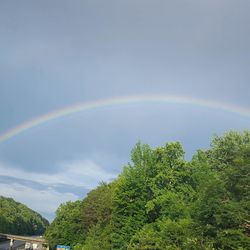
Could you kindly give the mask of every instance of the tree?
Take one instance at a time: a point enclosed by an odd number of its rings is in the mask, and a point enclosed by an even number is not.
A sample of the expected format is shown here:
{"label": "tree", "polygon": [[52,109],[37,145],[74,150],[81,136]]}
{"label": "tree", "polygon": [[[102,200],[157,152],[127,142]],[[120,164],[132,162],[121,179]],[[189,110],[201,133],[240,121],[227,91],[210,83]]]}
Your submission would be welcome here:
{"label": "tree", "polygon": [[[69,244],[79,250],[123,250],[127,249],[132,250],[140,249],[157,250],[164,250],[168,249],[175,250],[183,249],[190,250],[234,250],[249,249],[250,241],[250,132],[239,133],[230,131],[223,136],[215,136],[208,150],[198,150],[190,162],[185,161],[183,148],[179,142],[168,143],[164,146],[153,149],[149,146],[137,143],[131,153],[131,163],[127,164],[117,179],[109,184],[102,184],[90,192],[84,200],[73,203],[66,203],[58,209],[56,218],[47,232],[51,240],[57,240],[52,244],[59,243]],[[7,226],[5,221],[0,215],[0,222]]]}
{"label": "tree", "polygon": [[111,226],[110,224],[106,225],[96,224],[96,225],[92,227],[89,231],[86,239],[82,248],[82,250],[95,250],[99,249],[104,250],[110,250],[111,248],[111,241],[110,237],[112,230],[111,231]]}
{"label": "tree", "polygon": [[138,142],[131,154],[133,165],[129,164],[124,169],[122,173],[119,177],[117,181],[114,189],[113,198],[113,210],[112,217],[111,221],[113,230],[112,237],[112,249],[126,249],[132,236],[147,222],[147,215],[145,209],[147,197],[151,195],[151,191],[149,190],[147,185],[148,181],[146,177],[146,172],[150,170],[152,163],[153,165],[154,160],[152,156],[152,151],[148,145],[142,145]]}
{"label": "tree", "polygon": [[77,201],[73,202],[69,202],[60,205],[56,212],[56,217],[47,230],[45,236],[48,241],[50,246],[53,248],[57,245],[68,245],[73,246],[78,243],[82,242],[84,237],[82,228],[81,219],[81,211],[82,201]]}
{"label": "tree", "polygon": [[86,234],[91,228],[97,224],[101,224],[105,225],[110,223],[112,209],[111,204],[112,200],[111,199],[113,184],[111,184],[101,183],[97,188],[88,193],[87,197],[83,200],[81,210],[81,219],[82,227]]}
{"label": "tree", "polygon": [[119,177],[114,191],[113,202],[112,224],[114,228],[114,232],[112,236],[113,249],[127,249],[129,243],[131,239],[145,224],[154,222],[160,218],[169,218],[176,220],[187,217],[187,200],[190,200],[193,195],[193,191],[190,185],[189,171],[186,167],[184,159],[184,152],[180,143],[169,143],[164,147],[160,147],[152,150],[148,145],[141,145],[139,142],[132,151],[131,158],[133,163],[125,167],[122,173]]}
{"label": "tree", "polygon": [[45,230],[48,226],[49,222],[39,214],[26,206],[25,205],[15,201],[11,198],[7,198],[0,195],[0,232],[4,233],[24,235],[39,235],[43,234]]}
{"label": "tree", "polygon": [[200,232],[204,238],[211,242],[216,249],[246,249],[250,244],[250,240],[249,236],[250,230],[250,214],[249,210],[250,204],[250,191],[249,187],[250,179],[250,134],[247,132],[241,133],[231,132],[222,137],[216,136],[212,143],[212,147],[206,152],[208,161],[208,166],[213,174],[213,178],[208,179],[207,183],[204,185],[203,192],[200,192],[194,209],[193,218],[197,223]]}

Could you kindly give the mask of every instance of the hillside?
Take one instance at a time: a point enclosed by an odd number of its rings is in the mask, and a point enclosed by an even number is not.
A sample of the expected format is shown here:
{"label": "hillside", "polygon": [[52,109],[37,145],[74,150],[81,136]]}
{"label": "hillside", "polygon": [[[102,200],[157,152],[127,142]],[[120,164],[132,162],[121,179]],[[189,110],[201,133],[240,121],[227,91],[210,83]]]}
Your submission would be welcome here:
{"label": "hillside", "polygon": [[43,234],[49,223],[46,219],[36,212],[32,210],[23,204],[17,202],[11,198],[7,198],[0,195],[0,232],[5,233],[21,235],[39,235]]}

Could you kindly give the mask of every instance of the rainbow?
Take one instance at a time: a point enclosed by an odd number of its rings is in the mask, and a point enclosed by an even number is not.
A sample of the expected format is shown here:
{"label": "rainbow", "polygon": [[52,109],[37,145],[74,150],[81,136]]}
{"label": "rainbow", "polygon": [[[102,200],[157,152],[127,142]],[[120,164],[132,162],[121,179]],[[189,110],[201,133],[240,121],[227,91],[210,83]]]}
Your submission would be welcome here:
{"label": "rainbow", "polygon": [[250,109],[239,106],[232,104],[220,102],[209,100],[199,99],[191,97],[174,96],[166,95],[138,95],[134,96],[129,96],[115,97],[106,99],[102,99],[84,103],[81,103],[65,107],[42,115],[29,120],[10,129],[0,134],[0,143],[5,141],[18,135],[23,132],[52,120],[72,114],[103,107],[110,106],[130,104],[143,103],[169,103],[176,104],[193,105],[203,107],[211,108],[228,112],[234,113],[241,116],[250,117]]}

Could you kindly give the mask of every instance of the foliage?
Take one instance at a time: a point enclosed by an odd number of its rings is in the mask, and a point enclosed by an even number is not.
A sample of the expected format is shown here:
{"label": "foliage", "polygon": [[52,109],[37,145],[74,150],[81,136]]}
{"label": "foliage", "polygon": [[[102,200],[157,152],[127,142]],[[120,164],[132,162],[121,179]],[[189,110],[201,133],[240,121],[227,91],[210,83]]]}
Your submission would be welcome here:
{"label": "foliage", "polygon": [[88,235],[84,243],[82,250],[97,250],[95,249],[110,250],[111,248],[111,240],[110,242],[111,227],[110,225],[104,226],[105,225],[96,224],[96,225],[92,227],[88,233]]}
{"label": "foliage", "polygon": [[247,131],[242,134],[231,132],[222,137],[215,137],[211,149],[207,151],[207,156],[209,160],[208,168],[214,173],[213,178],[208,179],[204,186],[203,191],[198,193],[198,198],[195,204],[192,216],[204,238],[211,242],[216,249],[247,249],[247,246],[250,246],[250,240],[249,236],[250,232],[250,190],[249,186],[250,180],[250,135]]}
{"label": "foliage", "polygon": [[81,201],[76,201],[74,202],[69,202],[60,205],[56,212],[56,217],[52,223],[50,225],[47,230],[45,234],[45,236],[48,241],[50,246],[54,247],[59,244],[64,245],[68,245],[72,246],[83,240],[81,238],[82,232],[80,216],[81,216],[80,210],[82,203]]}
{"label": "foliage", "polygon": [[48,221],[39,214],[26,206],[13,200],[12,198],[7,198],[0,195],[0,232],[3,233],[15,234],[24,235],[42,235],[49,224]]}
{"label": "foliage", "polygon": [[190,184],[189,170],[186,165],[184,159],[184,152],[180,143],[170,143],[163,147],[152,149],[147,145],[142,145],[138,143],[132,152],[133,165],[128,165],[118,179],[116,189],[114,190],[113,205],[112,224],[114,228],[114,232],[112,236],[112,245],[113,249],[127,249],[129,243],[131,239],[145,224],[154,222],[159,219],[168,218],[174,220],[185,218],[188,214],[187,209],[188,203],[192,198],[194,192]]}
{"label": "foliage", "polygon": [[139,142],[135,148],[132,152],[132,159],[135,166],[129,165],[125,167],[123,172],[118,179],[115,186],[113,194],[113,210],[112,217],[111,221],[113,229],[112,238],[112,249],[126,249],[129,241],[132,236],[147,222],[147,215],[145,209],[146,204],[147,200],[147,196],[151,196],[151,190],[148,189],[146,176],[145,173],[145,164],[148,168],[152,163],[151,150],[147,145],[142,146]]}
{"label": "foliage", "polygon": [[110,236],[107,232],[111,231],[110,230],[111,204],[111,196],[112,184],[101,183],[97,188],[89,192],[87,196],[81,201],[70,202],[60,205],[56,213],[56,217],[47,230],[45,236],[52,248],[59,244],[64,245],[68,245],[77,249],[82,249],[84,241],[86,244],[85,249],[91,249],[89,245],[93,245],[94,240],[96,245],[104,244],[108,245]]}
{"label": "foliage", "polygon": [[101,224],[104,225],[109,224],[111,216],[111,201],[112,185],[110,184],[101,183],[97,188],[88,193],[87,197],[83,200],[81,208],[81,219],[82,227],[85,233],[87,234],[90,229],[97,224]]}
{"label": "foliage", "polygon": [[157,250],[166,249],[177,250],[181,249],[190,250],[231,250],[250,249],[250,132],[246,131],[242,133],[232,132],[227,133],[223,136],[215,136],[208,151],[198,150],[189,163],[184,158],[184,150],[179,142],[168,143],[164,146],[153,149],[148,145],[137,143],[131,154],[131,162],[126,166],[116,180],[109,184],[102,184],[88,194],[86,198],[76,203],[69,203],[60,207],[55,220],[49,228],[47,233],[55,243],[68,244],[79,250],[121,250],[126,249],[133,250],[140,249]]}

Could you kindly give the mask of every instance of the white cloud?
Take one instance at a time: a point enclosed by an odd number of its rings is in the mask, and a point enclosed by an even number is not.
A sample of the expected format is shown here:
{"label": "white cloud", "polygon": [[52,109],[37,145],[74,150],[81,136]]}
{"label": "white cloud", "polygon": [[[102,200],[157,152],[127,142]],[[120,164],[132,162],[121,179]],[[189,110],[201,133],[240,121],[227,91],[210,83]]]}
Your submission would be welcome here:
{"label": "white cloud", "polygon": [[108,172],[92,161],[88,160],[79,160],[77,161],[60,163],[57,172],[52,174],[46,173],[38,173],[29,171],[0,162],[0,175],[2,176],[13,177],[22,180],[33,181],[44,185],[44,189],[38,189],[34,188],[30,185],[21,184],[17,181],[10,184],[0,183],[0,195],[14,198],[15,200],[25,204],[34,210],[42,214],[46,215],[50,214],[52,218],[52,215],[61,203],[71,200],[72,202],[80,198],[74,193],[65,191],[59,192],[55,189],[59,185],[65,185],[77,186],[86,189],[91,189],[97,186],[100,181],[108,181],[116,177],[116,175]]}
{"label": "white cloud", "polygon": [[0,163],[0,175],[5,176],[13,177],[25,180],[34,181],[40,183],[49,185],[66,184],[70,185],[79,186],[89,189],[93,188],[101,181],[108,181],[117,176],[112,173],[107,172],[100,166],[89,160],[79,160],[77,161],[67,162],[59,164],[59,168],[57,172],[52,174],[31,172],[24,169],[19,168],[4,164],[5,163]]}
{"label": "white cloud", "polygon": [[0,183],[0,194],[6,197],[11,197],[17,201],[25,204],[32,209],[43,214],[50,214],[55,212],[55,211],[61,203],[71,200],[72,201],[79,199],[75,194],[71,193],[60,193],[56,191],[52,188],[48,188],[43,190],[39,190],[19,184],[15,183],[11,184],[4,184]]}

